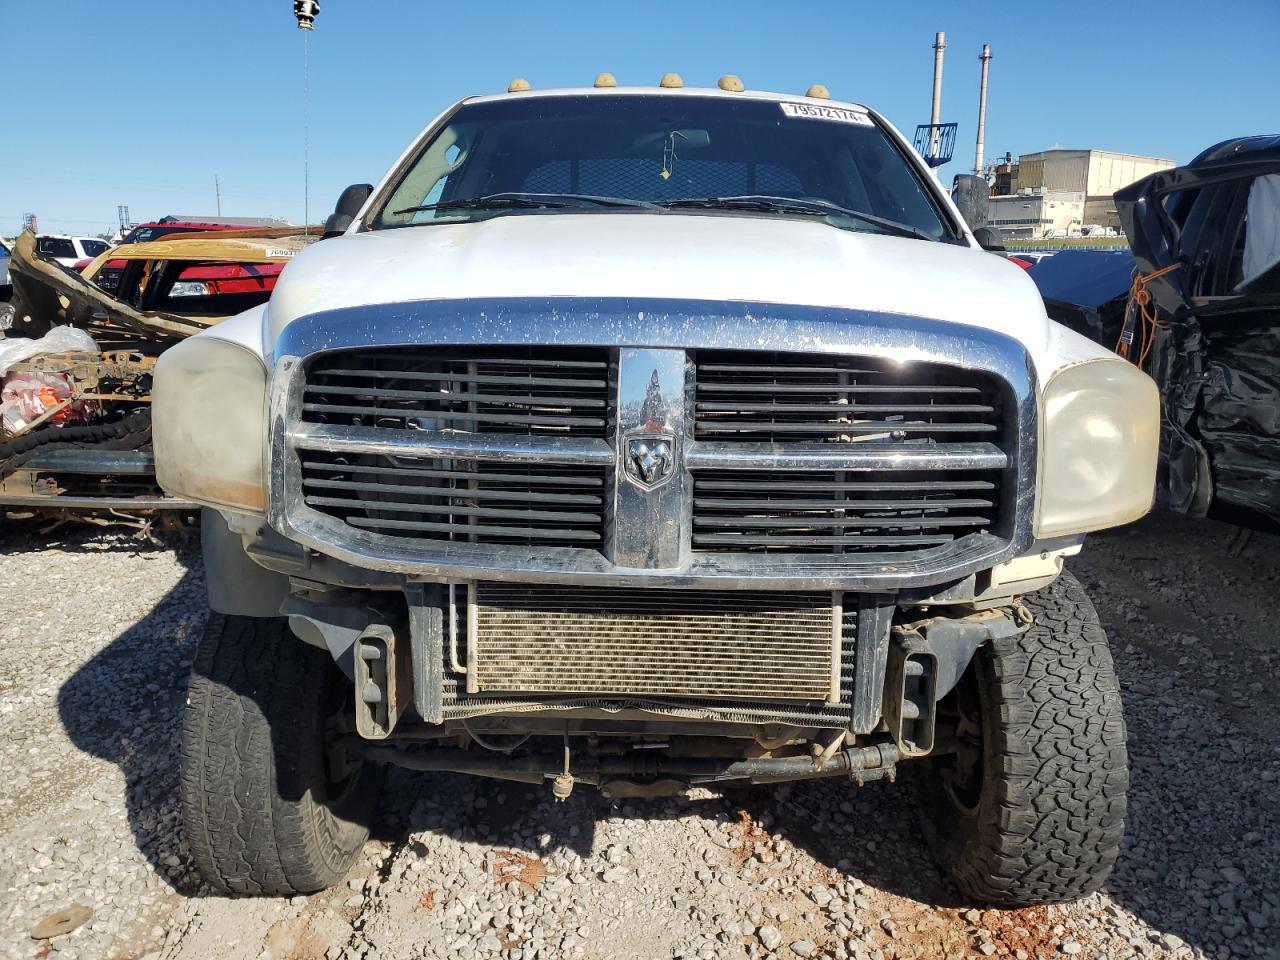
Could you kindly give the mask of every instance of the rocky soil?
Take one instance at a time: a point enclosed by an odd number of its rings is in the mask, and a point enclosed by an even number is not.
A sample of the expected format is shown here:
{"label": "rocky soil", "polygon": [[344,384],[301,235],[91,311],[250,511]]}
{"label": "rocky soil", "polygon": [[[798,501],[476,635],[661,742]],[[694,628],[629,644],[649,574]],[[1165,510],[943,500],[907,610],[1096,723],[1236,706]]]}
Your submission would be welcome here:
{"label": "rocky soil", "polygon": [[0,958],[145,958],[149,960],[487,958],[839,958],[1280,957],[1280,728],[1275,715],[1280,667],[1280,539],[1256,533],[1244,543],[1230,527],[1163,516],[1091,541],[1072,568],[1091,589],[1110,633],[1126,697],[1134,780],[1125,852],[1106,892],[1069,906],[1015,911],[976,910],[950,893],[923,849],[906,788],[880,782],[858,790],[833,781],[669,801],[607,801],[585,788],[560,805],[546,791],[505,784],[395,772],[365,856],[342,887],[310,898],[236,901],[210,896],[191,871],[181,837],[176,790],[177,739],[187,673],[204,617],[198,551],[78,530],[41,537],[32,527],[0,527]]}

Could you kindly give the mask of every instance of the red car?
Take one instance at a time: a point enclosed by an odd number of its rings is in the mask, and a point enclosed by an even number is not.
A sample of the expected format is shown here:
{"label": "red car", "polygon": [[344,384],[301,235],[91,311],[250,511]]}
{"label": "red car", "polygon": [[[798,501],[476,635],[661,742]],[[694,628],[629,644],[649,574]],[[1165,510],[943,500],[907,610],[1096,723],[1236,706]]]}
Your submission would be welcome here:
{"label": "red car", "polygon": [[[177,295],[210,295],[272,290],[284,264],[228,264],[193,267],[183,272],[174,286]],[[245,230],[255,229],[258,225],[189,221],[164,218],[158,221],[141,224],[134,227],[122,238],[121,245],[158,240],[169,234]],[[95,278],[95,283],[104,291],[115,293],[125,261],[110,260],[104,265]],[[75,268],[80,271],[92,261],[87,259],[76,263]]]}

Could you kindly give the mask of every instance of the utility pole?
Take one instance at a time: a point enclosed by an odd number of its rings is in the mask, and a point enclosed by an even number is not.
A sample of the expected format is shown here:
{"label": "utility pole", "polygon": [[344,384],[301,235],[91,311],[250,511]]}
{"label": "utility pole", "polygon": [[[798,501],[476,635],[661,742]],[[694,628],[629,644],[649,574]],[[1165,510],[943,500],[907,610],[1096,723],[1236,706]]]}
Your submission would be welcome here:
{"label": "utility pole", "polygon": [[984,44],[980,55],[981,67],[980,96],[975,154],[974,174],[979,176],[983,175],[985,138],[985,126],[987,106],[987,97],[989,64],[991,57],[989,44]]}
{"label": "utility pole", "polygon": [[220,186],[218,176],[219,175],[215,174],[215,192],[217,216],[221,218]]}
{"label": "utility pole", "polygon": [[932,128],[930,143],[930,151],[932,157],[938,154],[939,134],[938,126],[940,122],[944,54],[946,46],[945,33],[940,31],[936,33],[933,48],[935,52],[934,61],[933,86],[931,121]]}

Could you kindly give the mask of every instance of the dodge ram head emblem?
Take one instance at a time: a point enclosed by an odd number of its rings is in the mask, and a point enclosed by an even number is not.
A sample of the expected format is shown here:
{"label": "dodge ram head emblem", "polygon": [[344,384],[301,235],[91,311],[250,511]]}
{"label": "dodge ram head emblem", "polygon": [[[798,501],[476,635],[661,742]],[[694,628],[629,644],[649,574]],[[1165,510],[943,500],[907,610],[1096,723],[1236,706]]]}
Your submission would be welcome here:
{"label": "dodge ram head emblem", "polygon": [[673,442],[671,436],[643,436],[626,439],[625,471],[629,480],[644,489],[652,489],[660,486],[672,477],[674,470]]}

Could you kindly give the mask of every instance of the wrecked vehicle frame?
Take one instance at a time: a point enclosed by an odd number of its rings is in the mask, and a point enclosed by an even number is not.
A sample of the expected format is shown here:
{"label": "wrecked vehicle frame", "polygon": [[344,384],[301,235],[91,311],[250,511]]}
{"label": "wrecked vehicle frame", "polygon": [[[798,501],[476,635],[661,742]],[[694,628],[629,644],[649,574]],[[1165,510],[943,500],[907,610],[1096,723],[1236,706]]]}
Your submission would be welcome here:
{"label": "wrecked vehicle frame", "polygon": [[1280,529],[1280,376],[1280,260],[1257,263],[1253,275],[1246,273],[1250,261],[1280,249],[1280,135],[1231,139],[1205,150],[1188,165],[1152,175],[1116,192],[1116,206],[1138,268],[1152,299],[1152,323],[1142,323],[1134,306],[1130,335],[1146,345],[1149,371],[1160,387],[1164,404],[1160,480],[1172,508],[1199,518],[1210,514],[1250,526]]}
{"label": "wrecked vehicle frame", "polygon": [[[71,385],[70,395],[12,433],[0,432],[0,513],[15,517],[36,515],[57,522],[73,519],[98,524],[119,524],[148,530],[154,516],[171,517],[194,513],[194,503],[167,495],[156,485],[150,442],[150,408],[152,376],[158,355],[176,343],[223,320],[228,314],[266,299],[281,267],[306,243],[299,227],[177,234],[165,240],[116,247],[100,255],[80,273],[39,255],[33,234],[23,233],[15,245],[13,263],[13,325],[6,334],[39,337],[60,326],[86,331],[102,350],[42,353],[9,364],[5,377],[57,378]],[[199,297],[166,295],[206,263],[243,275],[234,294]],[[66,423],[57,417],[73,404],[93,413]],[[96,281],[109,264],[115,272],[111,291],[103,290]]]}

